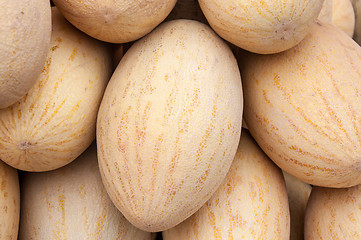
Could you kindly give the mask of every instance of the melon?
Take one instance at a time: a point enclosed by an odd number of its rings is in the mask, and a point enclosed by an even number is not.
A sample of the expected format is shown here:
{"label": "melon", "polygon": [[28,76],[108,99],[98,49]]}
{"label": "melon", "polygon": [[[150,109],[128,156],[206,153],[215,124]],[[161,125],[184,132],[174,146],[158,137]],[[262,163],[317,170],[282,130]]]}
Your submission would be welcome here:
{"label": "melon", "polygon": [[96,145],[92,144],[86,151],[70,164],[61,168],[54,170],[45,172],[37,173],[24,172],[21,179],[22,194],[21,215],[19,239],[72,239],[76,240],[83,239],[90,239],[105,240],[114,239],[131,240],[135,239],[140,240],[153,240],[156,235],[151,233],[142,231],[131,225],[116,208],[110,199],[103,185],[99,171],[97,158]]}
{"label": "melon", "polygon": [[98,0],[89,0],[85,1],[71,0],[53,0],[54,3],[69,22],[82,31],[94,38],[104,41],[114,43],[124,43],[134,41],[144,36],[150,32],[165,19],[174,7],[176,0],[154,0],[150,1],[142,0],[135,0],[131,1],[121,0],[112,0],[108,1]]}
{"label": "melon", "polygon": [[215,32],[216,32],[223,38],[229,42],[241,48],[255,53],[266,54],[281,52],[291,48],[298,44],[308,33],[315,22],[322,8],[323,0],[306,0],[302,1],[286,0],[266,0],[262,1],[256,0],[199,0],[200,6],[208,22]]}
{"label": "melon", "polygon": [[0,158],[12,167],[26,171],[47,171],[61,167],[69,163],[79,156],[91,143],[95,138],[95,131],[96,119],[101,99],[111,74],[111,54],[105,43],[96,40],[81,32],[68,23],[54,6],[52,10],[53,28],[51,42],[45,66],[35,84],[22,99],[8,108],[0,109]]}
{"label": "melon", "polygon": [[269,239],[290,240],[290,215],[285,182],[282,172],[264,153],[257,145],[250,135],[247,130],[243,129],[241,138],[236,155],[226,178],[216,192],[206,204],[198,211],[189,218],[176,226],[163,232],[163,240],[195,240],[238,239]]}
{"label": "melon", "polygon": [[244,118],[248,128],[257,142],[269,157],[284,170],[304,182],[314,185],[329,187],[350,187],[361,183],[361,47],[344,32],[330,23],[317,22],[312,29],[309,35],[297,46],[287,51],[277,54],[270,55],[244,54],[240,63],[245,104],[244,109]]}
{"label": "melon", "polygon": [[51,8],[48,0],[13,0],[9,1],[5,0],[1,0],[0,3],[0,87],[0,109],[8,107],[21,99],[32,88],[39,76],[44,66],[49,48],[52,24],[51,21]]}
{"label": "melon", "polygon": [[146,231],[162,231],[174,226],[187,218],[200,208],[213,194],[224,179],[236,152],[241,132],[243,105],[241,78],[236,59],[228,45],[207,26],[197,21],[181,19],[163,23],[150,34],[133,44],[120,61],[107,86],[98,114],[96,138],[98,147],[99,164],[104,184],[115,205],[133,225]]}

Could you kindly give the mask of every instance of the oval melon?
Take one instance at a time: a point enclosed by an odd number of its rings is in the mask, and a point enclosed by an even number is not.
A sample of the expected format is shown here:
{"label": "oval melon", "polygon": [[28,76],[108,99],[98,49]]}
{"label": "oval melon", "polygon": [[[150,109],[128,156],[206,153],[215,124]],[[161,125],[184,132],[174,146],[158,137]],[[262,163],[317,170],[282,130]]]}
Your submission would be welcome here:
{"label": "oval melon", "polygon": [[227,44],[214,33],[208,26],[193,20],[174,20],[162,24],[154,31],[134,44],[126,53],[118,65],[107,87],[99,110],[97,124],[97,138],[99,161],[104,184],[114,203],[131,223],[145,231],[162,231],[178,224],[199,209],[212,195],[225,177],[236,152],[241,130],[243,104],[240,74],[236,60]]}
{"label": "oval melon", "polygon": [[189,218],[176,226],[163,232],[163,240],[188,240],[245,239],[275,239],[290,240],[290,219],[285,181],[281,171],[263,152],[257,145],[248,132],[249,131],[243,129],[241,138],[236,155],[226,178],[218,189],[207,203],[198,211]]}
{"label": "oval melon", "polygon": [[151,31],[165,19],[174,7],[176,0],[154,0],[150,1],[140,0],[134,0],[130,1],[122,0],[90,0],[86,1],[70,0],[52,0],[68,21],[72,23],[76,27],[94,38],[107,42],[120,43],[130,42],[138,39],[146,35]]}
{"label": "oval melon", "polygon": [[306,209],[305,222],[305,240],[320,239],[361,239],[361,184],[353,187],[336,189],[335,188],[313,187]]}
{"label": "oval melon", "polygon": [[266,0],[262,1],[248,0],[199,0],[200,6],[206,18],[210,25],[222,38],[239,47],[248,51],[263,54],[268,54],[280,52],[289,49],[297,44],[307,35],[319,14],[324,0],[306,0],[302,1],[286,0]]}
{"label": "oval melon", "polygon": [[76,160],[64,167],[51,171],[39,173],[23,173],[21,180],[22,192],[21,217],[19,239],[89,239],[107,240],[111,239],[134,240],[132,239],[147,240],[154,239],[154,234],[142,231],[132,226],[116,208],[110,199],[102,183],[97,160],[96,144],[93,144],[80,156]]}
{"label": "oval melon", "polygon": [[248,128],[257,142],[269,157],[284,170],[304,182],[315,185],[330,187],[350,187],[361,183],[361,68],[361,47],[356,43],[345,33],[332,24],[320,23],[315,24],[310,33],[299,45],[282,53],[271,55],[258,55],[254,54],[244,55],[241,61],[241,67],[245,104],[244,118]]}
{"label": "oval melon", "polygon": [[41,74],[32,89],[17,103],[7,108],[0,109],[0,159],[18,169],[29,171],[45,171],[55,169],[67,164],[80,155],[91,143],[95,137],[95,130],[96,118],[102,96],[111,74],[111,55],[104,43],[91,38],[73,27],[65,19],[54,6],[52,10],[53,28],[51,44],[45,65]]}
{"label": "oval melon", "polygon": [[45,63],[49,48],[51,32],[51,10],[49,0],[13,0],[9,1],[5,0],[1,0],[0,3],[0,86],[0,109],[10,106],[21,99],[31,88],[35,83]]}

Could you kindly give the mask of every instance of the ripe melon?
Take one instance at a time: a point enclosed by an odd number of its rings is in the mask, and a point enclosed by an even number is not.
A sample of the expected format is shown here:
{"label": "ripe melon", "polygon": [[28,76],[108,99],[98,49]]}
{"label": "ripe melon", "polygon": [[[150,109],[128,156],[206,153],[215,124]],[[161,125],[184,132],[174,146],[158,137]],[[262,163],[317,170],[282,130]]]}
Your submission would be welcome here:
{"label": "ripe melon", "polygon": [[265,0],[261,1],[257,0],[199,0],[200,6],[207,20],[212,28],[223,38],[233,44],[243,49],[253,52],[263,54],[269,54],[283,51],[293,47],[297,44],[307,35],[318,16],[322,7],[323,0],[306,0],[302,1],[286,0]]}
{"label": "ripe melon", "polygon": [[245,107],[244,118],[248,128],[257,142],[269,157],[282,169],[306,183],[328,187],[350,187],[361,183],[361,53],[361,47],[356,43],[344,32],[332,24],[319,22],[315,24],[310,33],[299,45],[282,53],[270,55],[261,55],[251,54],[245,55],[240,63],[244,90]]}
{"label": "ripe melon", "polygon": [[149,240],[154,239],[155,235],[151,233],[142,231],[132,226],[116,208],[110,199],[103,185],[99,171],[97,159],[96,145],[92,144],[87,150],[74,161],[66,166],[52,171],[37,173],[23,173],[21,180],[22,194],[21,215],[19,239],[72,239],[76,240],[85,239],[109,240],[111,239],[134,240]]}
{"label": "ripe melon", "polygon": [[87,148],[95,138],[95,130],[96,118],[102,96],[111,74],[111,55],[105,43],[96,40],[79,31],[69,24],[54,6],[52,10],[53,28],[51,44],[45,65],[41,74],[33,87],[22,99],[12,106],[0,110],[0,159],[15,168],[27,171],[47,171],[61,167],[71,162]]}
{"label": "ripe melon", "polygon": [[89,0],[85,1],[71,0],[52,0],[66,19],[79,29],[92,37],[103,41],[115,43],[122,43],[134,41],[146,35],[162,22],[168,15],[174,7],[176,0],[154,0],[150,1],[140,0],[134,0],[130,1],[122,0]]}
{"label": "ripe melon", "polygon": [[207,203],[198,211],[189,218],[176,226],[163,232],[163,240],[207,240],[230,239],[269,239],[290,240],[290,215],[285,182],[282,172],[263,152],[257,145],[250,135],[247,130],[243,129],[239,146],[231,167],[226,178],[218,189]]}
{"label": "ripe melon", "polygon": [[305,222],[305,240],[320,239],[361,239],[361,184],[353,187],[336,189],[335,188],[313,187],[306,209]]}
{"label": "ripe melon", "polygon": [[21,99],[32,88],[40,74],[45,63],[47,54],[49,50],[51,31],[51,8],[48,0],[13,0],[9,1],[5,0],[1,0],[0,3],[0,92],[0,109],[8,107]]}
{"label": "ripe melon", "polygon": [[97,124],[97,139],[99,160],[103,181],[114,203],[131,223],[145,231],[162,231],[174,226],[188,217],[200,208],[212,195],[225,177],[236,152],[240,136],[243,110],[243,103],[240,72],[235,58],[227,44],[206,25],[196,21],[183,19],[165,22],[150,34],[135,43],[122,58],[107,87],[99,110]]}

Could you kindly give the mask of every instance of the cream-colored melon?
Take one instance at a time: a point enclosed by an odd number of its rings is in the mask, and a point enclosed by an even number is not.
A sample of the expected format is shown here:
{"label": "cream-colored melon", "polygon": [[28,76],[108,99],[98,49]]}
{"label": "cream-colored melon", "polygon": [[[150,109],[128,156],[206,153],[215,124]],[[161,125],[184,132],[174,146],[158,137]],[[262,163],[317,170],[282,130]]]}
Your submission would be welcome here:
{"label": "cream-colored melon", "polygon": [[162,233],[164,240],[182,240],[251,239],[267,239],[290,240],[290,219],[285,181],[281,171],[262,151],[251,137],[247,130],[243,129],[241,138],[237,153],[234,159],[226,178],[210,200],[198,211],[189,218],[176,226]]}
{"label": "cream-colored melon", "polygon": [[284,170],[304,182],[316,185],[330,187],[350,187],[361,183],[361,48],[345,33],[332,24],[320,23],[315,24],[310,33],[301,43],[294,48],[280,54],[268,55],[259,55],[253,54],[245,55],[241,67],[245,103],[244,118],[249,130],[260,146],[272,160]]}
{"label": "cream-colored melon", "polygon": [[0,214],[0,239],[13,240],[17,240],[18,236],[19,221],[20,213],[20,194],[18,174],[17,170],[7,165],[0,160]]}
{"label": "cream-colored melon", "polygon": [[31,88],[35,83],[44,65],[49,48],[51,32],[51,10],[49,0],[1,0],[0,3],[0,92],[0,108],[4,108],[13,104],[22,98]]}
{"label": "cream-colored melon", "polygon": [[[327,21],[332,23],[348,34],[351,38],[353,36],[355,25],[355,14],[354,9],[350,0],[325,0],[324,5],[321,11],[320,16],[323,11],[324,14],[318,18],[322,21]],[[331,6],[331,12],[329,9],[330,7],[327,5],[332,5]]]}
{"label": "cream-colored melon", "polygon": [[142,231],[132,226],[116,208],[109,197],[103,185],[99,171],[97,159],[96,145],[92,144],[87,150],[74,161],[66,166],[52,171],[37,173],[24,173],[21,180],[22,193],[20,230],[19,235],[19,240],[28,239],[65,239],[70,240],[89,239],[108,240],[112,239],[131,240],[149,240],[154,239],[154,234]]}
{"label": "cream-colored melon", "polygon": [[51,170],[66,165],[82,153],[91,143],[95,137],[95,130],[96,118],[101,99],[111,74],[111,55],[103,43],[87,36],[70,25],[54,7],[52,12],[53,20],[53,29],[50,50],[43,71],[32,89],[17,103],[7,108],[0,109],[0,159],[18,169],[29,171],[42,171]]}
{"label": "cream-colored melon", "polygon": [[128,220],[136,226],[147,231],[162,231],[174,226],[198,210],[212,195],[225,177],[236,152],[240,136],[243,110],[243,103],[240,74],[236,60],[226,43],[221,39],[206,25],[192,20],[174,20],[162,24],[153,32],[137,42],[128,50],[120,62],[107,87],[99,111],[97,125],[97,139],[100,167],[104,183],[113,201]]}
{"label": "cream-colored melon", "polygon": [[305,240],[322,239],[361,239],[361,184],[353,187],[340,189],[316,187],[313,188],[307,205],[305,219]]}
{"label": "cream-colored melon", "polygon": [[75,26],[82,31],[95,38],[103,41],[115,43],[123,43],[133,41],[143,37],[151,31],[165,19],[174,7],[176,0],[154,0],[150,1],[142,0],[134,0],[130,1],[122,0],[90,0],[86,1],[70,0],[52,0],[66,18]]}
{"label": "cream-colored melon", "polygon": [[267,0],[263,1],[255,0],[199,0],[200,6],[211,27],[224,39],[239,47],[255,53],[267,54],[279,52],[289,49],[299,43],[307,34],[317,18],[320,12],[324,0],[306,0],[302,1],[288,0]]}
{"label": "cream-colored melon", "polygon": [[290,240],[304,240],[304,223],[306,207],[312,188],[312,186],[299,180],[286,172],[283,171],[284,176],[286,184],[288,199],[290,210]]}

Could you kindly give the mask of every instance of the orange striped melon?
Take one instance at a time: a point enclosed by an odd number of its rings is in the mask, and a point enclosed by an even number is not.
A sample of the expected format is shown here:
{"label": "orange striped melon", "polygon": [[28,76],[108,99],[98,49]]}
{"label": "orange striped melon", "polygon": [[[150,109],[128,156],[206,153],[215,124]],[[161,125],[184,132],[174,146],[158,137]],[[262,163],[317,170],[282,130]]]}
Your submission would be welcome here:
{"label": "orange striped melon", "polygon": [[132,224],[146,231],[162,231],[178,224],[196,211],[210,198],[226,175],[237,149],[241,130],[243,104],[240,74],[236,60],[227,44],[221,39],[206,25],[192,20],[174,20],[164,23],[149,35],[135,43],[124,55],[107,86],[99,111],[97,125],[97,138],[99,161],[104,184],[114,203]]}
{"label": "orange striped melon", "polygon": [[306,208],[305,223],[305,240],[318,239],[361,239],[361,184],[353,187],[337,189],[333,188],[315,187],[313,188]]}
{"label": "orange striped melon", "polygon": [[189,218],[176,226],[163,232],[163,240],[195,240],[242,239],[269,239],[290,240],[290,219],[285,181],[281,171],[263,152],[257,145],[248,132],[249,131],[243,129],[239,146],[231,167],[226,178],[211,199],[198,211]]}
{"label": "orange striped melon", "polygon": [[114,43],[124,43],[136,40],[146,35],[151,31],[165,19],[174,7],[176,0],[151,0],[153,1],[137,0],[128,1],[122,0],[110,0],[106,1],[100,0],[89,0],[85,1],[71,0],[52,0],[68,21],[72,23],[77,28],[94,38],[104,41]]}
{"label": "orange striped melon", "polygon": [[68,164],[83,152],[95,138],[95,130],[96,118],[101,99],[111,74],[111,56],[104,43],[91,38],[72,27],[54,7],[52,10],[53,28],[51,44],[45,65],[41,74],[32,89],[17,103],[7,108],[0,109],[0,159],[18,169],[29,171],[45,171],[55,169]]}
{"label": "orange striped melon", "polygon": [[361,183],[361,47],[357,44],[345,33],[332,24],[320,23],[315,24],[310,33],[301,43],[294,48],[280,54],[268,55],[258,55],[254,54],[245,56],[241,64],[242,80],[244,88],[245,107],[244,118],[251,133],[261,147],[271,159],[285,171],[305,182],[315,185],[330,187],[350,187]]}
{"label": "orange striped melon", "polygon": [[116,208],[110,199],[102,183],[97,160],[96,144],[93,144],[81,155],[76,160],[64,167],[52,171],[37,173],[24,173],[21,180],[22,194],[21,215],[19,239],[87,239],[108,240],[112,239],[133,240],[149,240],[154,239],[154,234],[142,231],[132,226]]}
{"label": "orange striped melon", "polygon": [[257,0],[199,0],[200,6],[207,20],[212,28],[223,38],[233,44],[243,49],[256,53],[267,54],[280,52],[289,49],[297,44],[307,35],[318,16],[322,7],[323,0],[306,0],[302,1],[288,0],[265,0],[261,1]]}

